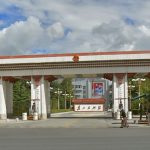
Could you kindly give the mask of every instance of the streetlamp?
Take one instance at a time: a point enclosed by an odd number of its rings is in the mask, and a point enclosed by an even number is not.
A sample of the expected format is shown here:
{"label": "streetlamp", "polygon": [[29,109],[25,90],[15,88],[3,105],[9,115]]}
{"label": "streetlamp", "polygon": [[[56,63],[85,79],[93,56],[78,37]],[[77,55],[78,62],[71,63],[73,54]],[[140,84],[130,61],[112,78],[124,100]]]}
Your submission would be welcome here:
{"label": "streetlamp", "polygon": [[52,90],[53,92],[53,87],[51,87],[49,88],[50,94],[49,96],[50,100],[50,107],[52,110],[53,106],[53,102],[51,98],[52,98],[51,93]]}
{"label": "streetlamp", "polygon": [[133,87],[134,88],[136,86],[129,84],[128,89],[129,87],[129,110],[131,110],[131,101],[132,97],[131,92]]}
{"label": "streetlamp", "polygon": [[65,96],[65,110],[67,107],[66,104],[67,106],[66,101],[66,96],[70,94],[67,94],[66,92],[66,90],[64,94],[61,94]]}
{"label": "streetlamp", "polygon": [[[132,81],[137,81],[138,83],[138,97],[140,102],[140,98],[141,94],[140,96],[141,91],[141,87],[142,81],[145,81],[147,79],[138,78],[136,79],[132,79]],[[143,108],[141,107],[143,107],[141,102],[141,104],[140,104],[139,102],[140,115],[140,120],[142,120],[142,116]]]}
{"label": "streetlamp", "polygon": [[56,93],[57,93],[58,97],[58,99],[57,97],[58,103],[57,102],[58,106],[57,107],[59,111],[60,107],[60,95],[62,92],[58,87],[57,91],[53,92]]}
{"label": "streetlamp", "polygon": [[74,86],[71,90],[70,88],[69,97],[69,103],[71,109],[72,107],[72,98],[75,97],[75,88]]}
{"label": "streetlamp", "polygon": [[74,96],[73,97],[70,93],[69,95],[70,101],[70,109],[72,105],[72,99]]}
{"label": "streetlamp", "polygon": [[141,86],[142,82],[143,81],[147,80],[143,78],[138,78],[136,79],[132,79],[132,81],[138,82],[138,95],[140,101],[141,90]]}

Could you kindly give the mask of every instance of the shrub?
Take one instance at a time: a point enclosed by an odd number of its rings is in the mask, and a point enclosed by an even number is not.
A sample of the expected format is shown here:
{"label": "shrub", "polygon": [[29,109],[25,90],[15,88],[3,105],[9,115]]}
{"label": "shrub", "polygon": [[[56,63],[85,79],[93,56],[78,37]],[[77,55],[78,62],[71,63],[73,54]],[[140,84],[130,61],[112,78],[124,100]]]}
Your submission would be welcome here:
{"label": "shrub", "polygon": [[135,115],[139,115],[139,109],[132,109],[132,114]]}

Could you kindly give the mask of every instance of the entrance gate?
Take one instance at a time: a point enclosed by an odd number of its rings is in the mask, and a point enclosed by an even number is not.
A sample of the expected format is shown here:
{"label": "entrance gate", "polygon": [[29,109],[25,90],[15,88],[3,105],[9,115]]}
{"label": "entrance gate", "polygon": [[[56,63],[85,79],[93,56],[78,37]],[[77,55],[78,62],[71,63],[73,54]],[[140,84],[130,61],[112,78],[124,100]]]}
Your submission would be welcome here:
{"label": "entrance gate", "polygon": [[150,77],[150,51],[128,51],[124,52],[102,52],[88,53],[84,53],[72,54],[74,53],[66,54],[55,54],[35,55],[13,56],[1,56],[0,59],[0,119],[6,119],[8,113],[12,113],[12,93],[13,83],[16,77],[22,78],[30,80],[31,84],[31,99],[39,99],[39,106],[38,112],[41,119],[46,119],[49,114],[50,117],[50,104],[49,100],[50,98],[49,93],[50,82],[61,76],[63,77],[70,76],[81,75],[83,76],[98,75],[113,81],[113,86],[114,114],[118,109],[121,100],[122,102],[122,106],[128,113],[128,83],[127,81],[128,77],[132,77],[140,73]]}

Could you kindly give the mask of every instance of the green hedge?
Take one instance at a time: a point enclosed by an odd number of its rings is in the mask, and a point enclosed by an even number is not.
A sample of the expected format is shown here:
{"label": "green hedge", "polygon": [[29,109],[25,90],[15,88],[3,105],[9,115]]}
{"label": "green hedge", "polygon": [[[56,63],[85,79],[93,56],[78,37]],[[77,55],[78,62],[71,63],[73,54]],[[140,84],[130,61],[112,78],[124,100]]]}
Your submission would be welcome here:
{"label": "green hedge", "polygon": [[[132,114],[135,115],[140,115],[140,110],[138,109],[132,109]],[[142,113],[144,116],[146,111],[144,110],[143,110]]]}
{"label": "green hedge", "polygon": [[140,114],[139,109],[132,109],[132,114],[135,115],[139,115]]}
{"label": "green hedge", "polygon": [[70,109],[58,109],[60,110],[56,109],[51,109],[51,113],[55,113],[66,112],[73,111]]}

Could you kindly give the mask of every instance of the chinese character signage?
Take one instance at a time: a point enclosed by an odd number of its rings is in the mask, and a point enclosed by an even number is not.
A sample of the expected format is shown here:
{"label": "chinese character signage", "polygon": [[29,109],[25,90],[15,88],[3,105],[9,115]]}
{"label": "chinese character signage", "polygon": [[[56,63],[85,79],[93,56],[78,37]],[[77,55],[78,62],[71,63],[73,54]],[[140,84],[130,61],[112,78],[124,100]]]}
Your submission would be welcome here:
{"label": "chinese character signage", "polygon": [[104,90],[104,86],[103,82],[93,82],[92,85],[92,97],[98,97],[103,95]]}
{"label": "chinese character signage", "polygon": [[103,104],[75,104],[74,109],[76,111],[103,111]]}

